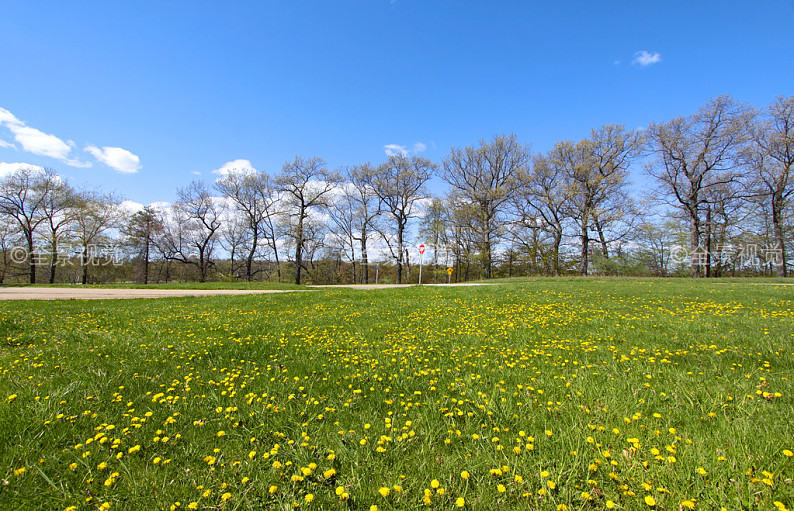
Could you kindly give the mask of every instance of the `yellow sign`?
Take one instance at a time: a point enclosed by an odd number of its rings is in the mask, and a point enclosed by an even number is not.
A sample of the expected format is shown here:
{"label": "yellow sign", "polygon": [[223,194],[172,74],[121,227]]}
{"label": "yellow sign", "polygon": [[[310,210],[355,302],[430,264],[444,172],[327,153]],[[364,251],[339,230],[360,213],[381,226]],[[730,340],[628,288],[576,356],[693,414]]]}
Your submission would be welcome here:
{"label": "yellow sign", "polygon": [[448,275],[451,275],[453,272],[453,268],[449,267],[448,266],[447,271]]}

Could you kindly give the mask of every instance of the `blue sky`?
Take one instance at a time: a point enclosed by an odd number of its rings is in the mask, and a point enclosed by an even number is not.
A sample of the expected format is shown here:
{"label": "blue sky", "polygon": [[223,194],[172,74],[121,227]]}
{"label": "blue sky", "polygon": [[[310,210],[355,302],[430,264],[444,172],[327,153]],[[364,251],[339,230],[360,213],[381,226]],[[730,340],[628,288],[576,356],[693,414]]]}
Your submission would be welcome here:
{"label": "blue sky", "polygon": [[196,179],[214,180],[213,171],[234,160],[248,160],[253,167],[273,174],[296,155],[323,157],[331,168],[385,160],[388,145],[440,162],[452,147],[470,145],[499,133],[512,133],[542,153],[557,141],[582,138],[601,124],[620,123],[633,128],[691,113],[715,95],[726,94],[761,108],[778,95],[794,95],[794,0],[713,1],[629,0],[526,2],[383,0],[204,2],[42,2],[6,2],[0,16],[0,173],[9,171],[16,162],[53,168],[75,185],[115,192],[139,203],[174,200],[176,188]]}

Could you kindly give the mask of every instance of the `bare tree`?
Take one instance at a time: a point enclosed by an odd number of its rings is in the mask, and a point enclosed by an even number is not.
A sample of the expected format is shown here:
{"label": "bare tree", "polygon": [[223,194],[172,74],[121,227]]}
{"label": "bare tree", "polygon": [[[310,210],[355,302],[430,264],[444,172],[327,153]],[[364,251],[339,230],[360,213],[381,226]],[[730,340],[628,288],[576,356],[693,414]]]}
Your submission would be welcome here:
{"label": "bare tree", "polygon": [[24,240],[20,228],[13,218],[5,215],[0,215],[0,284],[5,283],[15,265],[15,254]]}
{"label": "bare tree", "polygon": [[222,221],[223,205],[217,198],[212,196],[206,185],[199,181],[194,181],[188,187],[177,189],[178,200],[172,207],[174,217],[166,228],[161,249],[165,258],[177,261],[195,266],[198,271],[199,281],[205,282],[214,263],[212,259]]}
{"label": "bare tree", "polygon": [[434,270],[434,275],[438,265],[440,249],[448,244],[447,233],[448,229],[446,212],[447,202],[438,197],[433,197],[427,206],[420,225],[419,234],[422,238],[427,240],[433,255],[431,263]]}
{"label": "bare tree", "polygon": [[521,231],[528,231],[534,238],[540,230],[546,232],[551,237],[551,269],[553,274],[558,277],[561,273],[560,253],[567,218],[568,202],[570,198],[570,191],[567,185],[566,177],[561,166],[556,164],[543,155],[535,155],[533,160],[531,169],[524,169],[516,175],[519,183],[513,206],[517,214],[513,224]]}
{"label": "bare tree", "polygon": [[775,249],[778,253],[775,262],[776,275],[784,278],[787,274],[787,255],[784,230],[784,220],[787,216],[786,208],[790,206],[790,198],[794,192],[794,117],[794,96],[786,98],[780,96],[768,106],[763,116],[755,125],[753,131],[753,143],[747,155],[748,162],[753,172],[758,192],[768,204],[770,211]]}
{"label": "bare tree", "polygon": [[483,263],[486,278],[491,278],[493,259],[492,252],[494,247],[500,240],[506,221],[507,207],[518,186],[517,174],[529,166],[531,157],[529,146],[518,144],[515,135],[496,135],[489,143],[481,139],[479,147],[453,148],[449,156],[444,160],[442,177],[452,188],[452,192],[458,196],[458,203],[469,203],[474,221],[473,227]]}
{"label": "bare tree", "polygon": [[332,225],[332,231],[352,264],[353,268],[353,282],[357,279],[356,262],[356,251],[359,251],[361,259],[361,280],[365,283],[369,283],[369,257],[368,252],[369,242],[375,231],[375,226],[374,222],[379,213],[377,197],[372,188],[367,182],[367,177],[372,173],[372,169],[368,162],[350,169],[347,173],[347,182],[342,185],[338,191],[338,196],[330,203],[327,209]]}
{"label": "bare tree", "polygon": [[60,252],[61,244],[61,237],[68,233],[68,229],[75,220],[77,215],[76,202],[76,192],[71,186],[52,171],[46,171],[40,184],[42,188],[42,213],[46,220],[45,224],[48,231],[46,235],[50,263],[49,284],[55,283],[57,267],[65,260]]}
{"label": "bare tree", "polygon": [[246,280],[252,281],[257,272],[254,268],[253,263],[261,245],[262,238],[269,240],[278,264],[278,256],[276,244],[272,234],[268,237],[268,231],[272,229],[272,218],[278,214],[277,207],[277,195],[269,177],[259,172],[252,172],[232,171],[216,182],[215,187],[229,199],[233,202],[244,219],[248,233],[246,237],[245,276]]}
{"label": "bare tree", "polygon": [[360,248],[363,278],[363,283],[369,283],[369,256],[368,249],[370,240],[376,230],[375,225],[376,218],[381,214],[378,201],[378,196],[368,182],[367,178],[372,172],[369,162],[353,167],[348,176],[351,187],[349,190],[352,202],[355,208],[354,225],[357,233],[354,238],[358,240]]}
{"label": "bare tree", "polygon": [[36,282],[36,272],[35,241],[40,228],[47,220],[45,209],[48,196],[52,191],[52,184],[55,173],[50,170],[43,171],[29,167],[20,169],[0,182],[0,213],[13,219],[19,227],[25,240],[29,269],[29,282],[32,284]]}
{"label": "bare tree", "polygon": [[657,181],[659,188],[658,192],[660,200],[682,210],[688,218],[689,226],[692,276],[701,276],[700,260],[696,256],[702,252],[701,241],[705,209],[709,199],[709,189],[738,181],[741,176],[739,170],[739,152],[748,135],[748,126],[751,115],[746,105],[738,103],[728,96],[719,96],[706,104],[695,114],[685,118],[680,117],[663,124],[652,123],[647,131],[655,161],[646,166],[646,172]]}
{"label": "bare tree", "polygon": [[397,284],[402,283],[403,273],[403,265],[405,261],[406,230],[410,220],[418,215],[417,203],[427,196],[425,186],[438,167],[426,158],[413,156],[394,155],[376,169],[370,171],[367,178],[367,182],[377,196],[381,205],[381,209],[390,217],[391,229],[380,231],[397,265]]}
{"label": "bare tree", "polygon": [[74,219],[70,229],[71,237],[80,248],[82,271],[81,283],[86,285],[89,281],[89,267],[98,261],[93,260],[99,254],[97,249],[100,241],[113,229],[119,226],[122,215],[120,209],[121,199],[112,195],[102,195],[95,192],[85,191],[76,194],[73,202]]}
{"label": "bare tree", "polygon": [[155,244],[157,239],[163,231],[163,225],[161,217],[154,208],[148,206],[133,215],[122,229],[123,234],[125,235],[127,244],[131,246],[136,253],[142,264],[142,279],[144,284],[148,284],[149,280],[149,269],[151,253],[152,248]]}
{"label": "bare tree", "polygon": [[638,155],[642,145],[642,139],[637,133],[618,125],[608,125],[592,131],[590,138],[576,143],[567,142],[557,143],[549,155],[553,165],[561,166],[568,184],[567,212],[577,222],[581,244],[580,274],[586,275],[588,270],[590,231],[595,231],[604,258],[609,258],[609,244],[625,235],[629,230],[607,237],[607,230],[623,221],[632,209],[632,202],[628,194],[628,167],[632,158]]}
{"label": "bare tree", "polygon": [[600,128],[592,130],[590,138],[592,155],[595,165],[593,176],[596,183],[595,209],[593,213],[593,223],[604,258],[609,258],[609,247],[611,243],[622,241],[631,233],[635,222],[639,217],[633,200],[628,191],[628,170],[633,159],[639,156],[644,146],[644,138],[639,131],[627,130],[623,125],[605,125]]}
{"label": "bare tree", "polygon": [[342,179],[337,174],[327,170],[324,160],[317,158],[304,159],[297,157],[291,162],[285,163],[280,174],[275,180],[276,188],[283,193],[289,208],[288,213],[291,220],[290,224],[292,228],[289,234],[293,241],[295,252],[295,284],[301,284],[301,276],[304,252],[307,248],[307,235],[306,226],[310,213],[315,210],[326,206],[332,191]]}
{"label": "bare tree", "polygon": [[219,241],[222,248],[229,253],[230,261],[229,269],[230,275],[234,278],[242,277],[249,281],[251,280],[248,276],[246,261],[247,259],[246,255],[239,257],[241,253],[250,254],[250,248],[252,245],[252,234],[247,221],[238,211],[233,211],[229,217],[225,218],[222,226],[219,231]]}

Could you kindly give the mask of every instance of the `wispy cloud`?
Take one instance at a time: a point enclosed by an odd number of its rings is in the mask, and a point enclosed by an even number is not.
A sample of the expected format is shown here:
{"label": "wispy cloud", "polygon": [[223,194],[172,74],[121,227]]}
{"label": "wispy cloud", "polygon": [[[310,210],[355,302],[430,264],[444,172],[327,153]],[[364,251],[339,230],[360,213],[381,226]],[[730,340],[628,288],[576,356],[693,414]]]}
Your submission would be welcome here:
{"label": "wispy cloud", "polygon": [[232,173],[253,174],[257,172],[248,159],[236,159],[226,163],[220,168],[212,171],[213,174],[216,174],[222,177]]}
{"label": "wispy cloud", "polygon": [[127,174],[136,173],[140,170],[141,166],[139,157],[127,150],[119,147],[111,147],[105,146],[101,148],[93,145],[89,145],[84,149],[99,161],[119,172]]}
{"label": "wispy cloud", "polygon": [[639,51],[635,52],[634,57],[631,63],[638,65],[642,67],[646,67],[657,63],[661,61],[661,57],[660,53],[656,52],[651,52],[644,50]]}
{"label": "wispy cloud", "polygon": [[5,126],[11,133],[16,141],[24,151],[37,155],[50,157],[75,167],[91,167],[91,162],[84,162],[74,158],[70,154],[74,146],[73,141],[65,142],[56,136],[28,126],[8,110],[0,107],[0,125]]}
{"label": "wispy cloud", "polygon": [[397,144],[388,144],[383,146],[385,152],[387,156],[392,156],[399,155],[406,156],[412,153],[417,154],[425,151],[427,147],[425,143],[419,142],[415,142],[410,150],[408,147]]}
{"label": "wispy cloud", "polygon": [[16,147],[11,143],[4,140],[0,139],[0,147],[8,148],[12,148]]}

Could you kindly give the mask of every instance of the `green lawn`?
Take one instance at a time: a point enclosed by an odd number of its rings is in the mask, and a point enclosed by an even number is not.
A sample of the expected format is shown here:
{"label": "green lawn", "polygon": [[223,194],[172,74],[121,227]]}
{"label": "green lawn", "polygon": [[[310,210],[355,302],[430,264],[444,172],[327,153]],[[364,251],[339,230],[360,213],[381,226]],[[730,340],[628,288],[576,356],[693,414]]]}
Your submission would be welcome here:
{"label": "green lawn", "polygon": [[774,509],[776,503],[794,509],[794,388],[793,288],[681,280],[541,279],[522,283],[477,287],[418,287],[371,291],[328,289],[307,293],[151,300],[0,302],[0,471],[0,509],[225,509],[458,509],[688,509]]}
{"label": "green lawn", "polygon": [[255,281],[251,282],[243,281],[233,281],[229,282],[207,282],[203,283],[195,282],[179,282],[143,284],[113,284],[91,285],[55,284],[15,284],[5,285],[5,287],[46,287],[73,288],[77,289],[86,288],[139,289],[171,289],[202,290],[206,289],[215,290],[224,290],[235,289],[248,290],[273,289],[278,290],[305,289],[305,286],[284,283]]}

